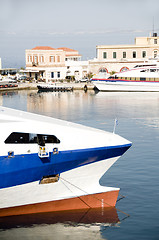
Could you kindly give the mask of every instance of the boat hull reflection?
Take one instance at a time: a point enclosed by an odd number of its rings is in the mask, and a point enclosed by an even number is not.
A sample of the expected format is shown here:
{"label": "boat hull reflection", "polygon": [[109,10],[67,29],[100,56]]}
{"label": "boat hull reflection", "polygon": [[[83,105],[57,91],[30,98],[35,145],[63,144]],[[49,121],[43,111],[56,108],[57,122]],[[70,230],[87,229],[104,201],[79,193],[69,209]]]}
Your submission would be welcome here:
{"label": "boat hull reflection", "polygon": [[47,224],[66,223],[78,225],[83,224],[85,225],[90,224],[104,224],[109,225],[114,224],[119,222],[117,211],[115,207],[111,207],[109,208],[98,208],[94,209],[90,208],[90,209],[77,210],[58,212],[52,212],[44,213],[32,214],[17,216],[5,217],[1,217],[0,220],[0,229],[6,229],[23,227],[27,227],[38,224]]}

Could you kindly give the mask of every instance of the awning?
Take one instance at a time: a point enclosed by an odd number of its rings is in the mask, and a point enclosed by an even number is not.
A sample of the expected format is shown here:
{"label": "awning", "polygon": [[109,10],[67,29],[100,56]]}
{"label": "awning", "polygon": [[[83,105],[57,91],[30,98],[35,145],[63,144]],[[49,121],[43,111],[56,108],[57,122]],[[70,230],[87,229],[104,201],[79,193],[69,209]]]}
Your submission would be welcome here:
{"label": "awning", "polygon": [[34,73],[45,72],[45,70],[34,70],[30,69],[26,69],[24,70],[20,70],[20,72],[25,73],[33,72]]}

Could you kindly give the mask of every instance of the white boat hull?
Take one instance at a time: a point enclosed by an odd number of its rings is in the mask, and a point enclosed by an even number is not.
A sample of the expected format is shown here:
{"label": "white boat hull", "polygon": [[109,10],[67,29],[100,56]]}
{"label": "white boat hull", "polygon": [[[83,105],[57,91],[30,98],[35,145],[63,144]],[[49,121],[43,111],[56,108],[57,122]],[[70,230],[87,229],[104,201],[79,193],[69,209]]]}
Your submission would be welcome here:
{"label": "white boat hull", "polygon": [[159,92],[159,82],[135,82],[131,81],[127,82],[117,81],[103,81],[98,80],[100,81],[93,81],[93,83],[99,91],[114,91],[137,92]]}
{"label": "white boat hull", "polygon": [[119,188],[108,187],[102,186],[98,183],[103,174],[116,162],[119,157],[116,157],[98,162],[75,169],[62,173],[58,182],[46,184],[39,184],[39,181],[34,182],[16,186],[2,189],[0,189],[0,217],[4,216],[15,215],[27,214],[40,212],[59,211],[75,209],[82,209],[92,207],[106,207],[115,206],[116,201],[118,196]]}

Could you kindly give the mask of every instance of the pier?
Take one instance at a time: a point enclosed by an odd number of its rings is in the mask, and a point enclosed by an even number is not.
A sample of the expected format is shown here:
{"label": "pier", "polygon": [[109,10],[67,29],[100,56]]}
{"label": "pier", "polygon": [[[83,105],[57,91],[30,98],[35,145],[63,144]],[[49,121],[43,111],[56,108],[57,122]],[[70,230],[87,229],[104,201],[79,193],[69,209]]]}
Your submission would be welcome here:
{"label": "pier", "polygon": [[[85,91],[90,90],[94,90],[94,85],[91,83],[77,83],[73,82],[69,83],[65,82],[63,83],[57,82],[58,86],[62,86],[65,88],[67,88],[65,87],[70,88],[74,91],[75,90],[81,90]],[[17,86],[12,86],[4,87],[0,88],[0,92],[2,91],[6,91],[23,90],[38,90],[37,85],[39,85],[39,83],[16,83],[18,84],[14,84]]]}

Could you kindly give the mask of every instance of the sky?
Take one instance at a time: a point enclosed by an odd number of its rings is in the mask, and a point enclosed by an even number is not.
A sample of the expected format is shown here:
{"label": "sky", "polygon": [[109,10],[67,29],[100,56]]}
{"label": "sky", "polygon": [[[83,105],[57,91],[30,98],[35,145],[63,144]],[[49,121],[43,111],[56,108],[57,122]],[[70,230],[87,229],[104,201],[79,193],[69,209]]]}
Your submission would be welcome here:
{"label": "sky", "polygon": [[96,45],[134,44],[135,37],[140,36],[149,36],[150,32],[157,32],[159,36],[159,0],[75,0],[0,0],[0,55],[3,68],[11,67],[16,68],[25,67],[25,50],[30,49],[36,46],[49,46],[54,48],[63,47],[67,47],[78,50],[82,56],[82,60],[92,59],[96,57]]}

